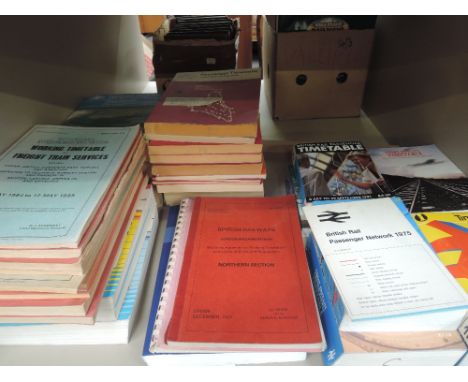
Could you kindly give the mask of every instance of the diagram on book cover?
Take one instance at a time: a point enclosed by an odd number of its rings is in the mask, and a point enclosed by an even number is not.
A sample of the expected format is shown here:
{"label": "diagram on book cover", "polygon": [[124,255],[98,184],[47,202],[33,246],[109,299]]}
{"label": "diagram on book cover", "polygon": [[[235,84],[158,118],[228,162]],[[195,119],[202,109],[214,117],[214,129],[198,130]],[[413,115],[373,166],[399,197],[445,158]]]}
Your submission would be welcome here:
{"label": "diagram on book cover", "polygon": [[331,152],[309,153],[301,155],[298,159],[299,169],[300,176],[304,185],[304,191],[307,200],[316,200],[321,198],[344,197],[350,197],[354,196],[365,197],[373,197],[388,194],[389,190],[384,181],[376,169],[371,157],[367,153],[358,151],[352,152]]}
{"label": "diagram on book cover", "polygon": [[220,89],[212,89],[207,95],[208,99],[214,98],[216,100],[205,105],[193,106],[190,107],[190,111],[193,112],[203,113],[223,122],[230,123],[233,121],[233,116],[236,110],[232,107],[228,106],[223,97],[222,93]]}

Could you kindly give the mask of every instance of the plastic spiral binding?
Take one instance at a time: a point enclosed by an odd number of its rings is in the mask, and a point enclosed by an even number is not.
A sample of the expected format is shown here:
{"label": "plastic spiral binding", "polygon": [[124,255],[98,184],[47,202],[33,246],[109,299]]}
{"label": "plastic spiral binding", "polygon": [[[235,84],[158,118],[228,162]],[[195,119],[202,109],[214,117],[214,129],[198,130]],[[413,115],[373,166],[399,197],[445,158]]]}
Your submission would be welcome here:
{"label": "plastic spiral binding", "polygon": [[166,271],[160,298],[156,315],[153,331],[150,349],[153,349],[155,345],[157,345],[161,332],[162,318],[164,315],[164,311],[167,305],[168,293],[172,287],[173,273],[176,262],[176,257],[180,243],[181,243],[180,237],[182,233],[181,231],[184,226],[186,217],[187,210],[191,208],[192,200],[188,199],[183,199],[180,205],[179,212],[175,228]]}

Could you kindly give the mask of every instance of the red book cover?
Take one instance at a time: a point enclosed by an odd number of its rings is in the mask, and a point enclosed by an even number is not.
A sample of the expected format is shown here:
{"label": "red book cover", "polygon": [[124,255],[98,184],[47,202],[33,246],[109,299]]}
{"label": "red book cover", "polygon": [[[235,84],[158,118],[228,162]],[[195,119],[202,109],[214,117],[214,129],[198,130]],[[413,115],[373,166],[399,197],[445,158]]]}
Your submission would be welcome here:
{"label": "red book cover", "polygon": [[233,70],[200,72],[178,73],[171,82],[166,91],[162,102],[158,103],[148,117],[144,125],[146,134],[155,134],[163,136],[177,135],[175,136],[250,137],[255,138],[257,134],[260,88],[260,73],[258,69],[250,69],[246,70]]}
{"label": "red book cover", "polygon": [[268,198],[195,198],[192,219],[173,313],[165,341],[172,346],[211,346],[215,349],[221,345],[235,349],[252,347],[273,350],[291,350],[320,351],[322,347],[322,335],[304,249],[295,198],[291,196]]}

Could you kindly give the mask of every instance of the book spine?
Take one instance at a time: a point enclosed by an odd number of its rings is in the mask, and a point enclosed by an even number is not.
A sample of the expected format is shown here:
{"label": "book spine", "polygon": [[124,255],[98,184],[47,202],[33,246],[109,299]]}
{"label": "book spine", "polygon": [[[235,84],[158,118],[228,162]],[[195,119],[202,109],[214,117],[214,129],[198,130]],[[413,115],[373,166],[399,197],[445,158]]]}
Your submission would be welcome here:
{"label": "book spine", "polygon": [[306,252],[315,293],[318,305],[319,313],[326,340],[326,348],[322,353],[322,360],[325,366],[331,366],[343,353],[343,346],[340,338],[339,329],[339,325],[343,317],[344,311],[341,309],[334,309],[334,304],[340,304],[338,295],[335,303],[335,294],[330,292],[335,289],[334,285],[330,285],[333,281],[324,260],[320,258],[319,251],[315,243],[312,234],[307,237]]}
{"label": "book spine", "polygon": [[160,257],[158,270],[155,283],[151,308],[143,352],[143,355],[147,355],[151,354],[150,348],[157,314],[161,297],[165,275],[167,271],[167,267],[170,250],[171,250],[174,231],[179,211],[179,206],[171,206],[168,211],[165,234]]}
{"label": "book spine", "polygon": [[173,235],[171,247],[170,248],[166,271],[162,288],[160,298],[156,315],[152,337],[152,343],[156,343],[161,337],[161,328],[162,324],[161,319],[163,316],[169,294],[172,287],[173,273],[176,261],[176,257],[179,252],[178,247],[186,243],[181,243],[180,236],[186,218],[185,213],[187,206],[190,201],[187,199],[183,199],[179,208],[179,212]]}
{"label": "book spine", "polygon": [[153,246],[159,224],[159,217],[154,196],[151,196],[150,211],[149,211],[146,223],[142,228],[146,231],[143,237],[139,238],[143,241],[140,251],[136,268],[118,316],[118,320],[134,318],[133,317],[134,308],[138,305],[141,298],[143,285],[152,253]]}
{"label": "book spine", "polygon": [[294,162],[293,180],[295,180],[295,181],[297,201],[299,205],[304,206],[306,202],[306,200],[304,186],[301,176],[298,162],[296,159]]}

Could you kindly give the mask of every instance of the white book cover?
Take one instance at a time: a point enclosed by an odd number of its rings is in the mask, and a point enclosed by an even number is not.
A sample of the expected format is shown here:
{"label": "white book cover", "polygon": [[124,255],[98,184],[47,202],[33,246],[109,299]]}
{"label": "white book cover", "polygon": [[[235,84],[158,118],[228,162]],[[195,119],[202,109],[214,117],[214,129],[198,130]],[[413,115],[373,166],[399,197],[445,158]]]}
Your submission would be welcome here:
{"label": "white book cover", "polygon": [[394,147],[367,149],[381,174],[409,177],[433,178],[438,179],[458,178],[466,176],[444,153],[440,151],[436,145],[426,145],[422,146],[402,147]]}
{"label": "white book cover", "polygon": [[446,309],[460,309],[468,307],[468,296],[423,239],[411,219],[405,215],[403,205],[391,198],[323,203],[306,206],[304,212],[343,301],[348,315],[353,320],[395,316]]}
{"label": "white book cover", "polygon": [[0,156],[0,221],[9,223],[0,225],[0,248],[25,247],[76,248],[90,218],[108,189],[137,136],[139,132],[138,126],[121,128],[107,127],[103,128],[39,125],[33,128]]}

